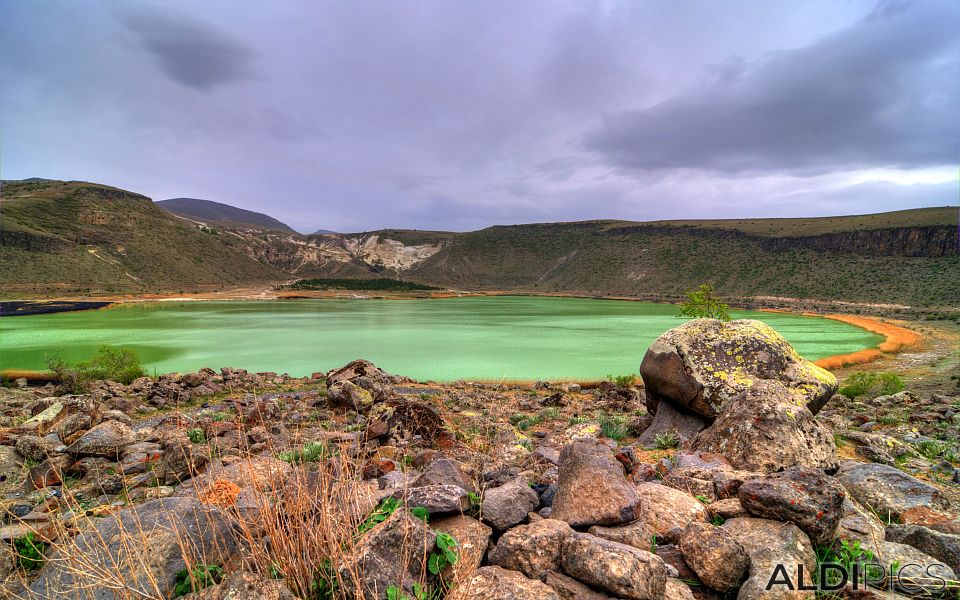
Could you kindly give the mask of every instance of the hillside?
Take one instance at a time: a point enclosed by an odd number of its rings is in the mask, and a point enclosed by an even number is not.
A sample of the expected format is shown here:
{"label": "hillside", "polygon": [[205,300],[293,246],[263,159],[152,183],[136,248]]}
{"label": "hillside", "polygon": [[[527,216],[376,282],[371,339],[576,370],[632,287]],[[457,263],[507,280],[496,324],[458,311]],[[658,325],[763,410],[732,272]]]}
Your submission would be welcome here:
{"label": "hillside", "polygon": [[175,198],[165,200],[155,201],[158,206],[171,212],[208,225],[219,225],[229,227],[246,227],[282,231],[288,233],[298,233],[284,223],[266,214],[239,208],[214,201],[190,198]]}
{"label": "hillside", "polygon": [[307,235],[234,220],[221,221],[211,230],[166,212],[143,196],[104,186],[75,182],[6,182],[0,222],[0,273],[10,294],[103,291],[169,291],[306,278],[366,278],[395,277],[424,284],[459,289],[618,295],[675,299],[699,283],[710,282],[727,298],[766,296],[934,307],[955,307],[960,296],[960,258],[957,247],[958,207],[929,208],[867,215],[802,219],[762,219],[636,222],[606,220],[585,222],[497,226],[466,233],[391,229],[360,233]]}
{"label": "hillside", "polygon": [[233,236],[207,233],[158,207],[146,197],[111,187],[81,182],[36,181],[32,182],[4,182],[0,214],[0,277],[6,297],[64,293],[101,293],[187,290],[283,280],[286,275],[247,256],[242,241]]}

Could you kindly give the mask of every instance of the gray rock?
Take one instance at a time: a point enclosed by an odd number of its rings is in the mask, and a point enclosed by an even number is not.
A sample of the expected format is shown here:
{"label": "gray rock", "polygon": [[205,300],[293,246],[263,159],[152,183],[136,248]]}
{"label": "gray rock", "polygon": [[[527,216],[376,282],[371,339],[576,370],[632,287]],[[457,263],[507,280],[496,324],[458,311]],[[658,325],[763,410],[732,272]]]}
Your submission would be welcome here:
{"label": "gray rock", "polygon": [[738,594],[738,600],[792,600],[807,599],[812,596],[809,592],[789,589],[785,586],[775,587],[768,592],[765,588],[779,565],[783,565],[794,586],[802,574],[807,585],[812,581],[811,575],[816,566],[816,558],[813,547],[806,534],[793,524],[750,517],[727,520],[722,527],[744,548],[750,558],[749,578],[742,585]]}
{"label": "gray rock", "polygon": [[559,466],[558,490],[553,500],[551,517],[565,521],[575,527],[595,525],[615,525],[635,520],[639,498],[632,484],[628,482],[620,465],[614,458],[609,448],[595,440],[585,439],[573,442],[564,447],[560,455]]}
{"label": "gray rock", "polygon": [[658,600],[663,597],[667,576],[667,569],[662,559],[652,553],[583,533],[574,533],[565,540],[562,547],[561,560],[564,571],[576,579],[616,596],[633,600]]}
{"label": "gray rock", "polygon": [[495,547],[489,552],[488,559],[490,563],[511,570],[519,571],[534,579],[543,579],[548,572],[559,569],[562,543],[574,532],[567,523],[553,519],[543,519],[516,527],[506,532],[500,539]]}
{"label": "gray rock", "polygon": [[447,600],[561,600],[552,588],[539,581],[529,579],[519,572],[507,570],[496,566],[487,566],[476,570],[471,578],[454,589],[452,593],[447,596]]}
{"label": "gray rock", "polygon": [[486,490],[481,503],[481,513],[483,520],[491,524],[497,530],[504,531],[524,521],[529,513],[537,508],[539,501],[538,495],[532,490],[523,477],[518,477],[502,486]]}
{"label": "gray rock", "polygon": [[137,440],[133,431],[126,425],[117,421],[105,421],[89,430],[67,448],[67,453],[78,456],[102,456],[117,459],[122,455],[124,448]]}
{"label": "gray rock", "polygon": [[816,469],[794,467],[785,471],[751,479],[743,483],[738,494],[741,505],[753,516],[794,523],[804,531],[815,545],[825,545],[833,541],[843,513],[842,507],[846,494],[844,488],[833,478]]}
{"label": "gray rock", "polygon": [[752,386],[761,381],[776,381],[797,394],[799,401],[795,406],[806,406],[815,415],[836,391],[837,381],[832,374],[800,356],[783,337],[767,324],[754,320],[737,320],[725,322],[714,319],[695,319],[667,331],[651,344],[642,361],[640,372],[645,384],[648,408],[654,412],[662,400],[709,419],[717,418],[726,402],[735,401]]}
{"label": "gray rock", "polygon": [[702,416],[675,407],[669,403],[662,403],[657,405],[656,413],[650,426],[641,433],[637,440],[637,444],[647,448],[656,447],[656,436],[670,432],[675,433],[681,441],[690,440],[709,424]]}
{"label": "gray rock", "polygon": [[954,571],[948,566],[937,559],[909,545],[885,541],[881,543],[880,553],[875,559],[891,574],[896,573],[891,587],[899,591],[916,593],[922,590],[933,592],[943,591],[943,580],[956,581],[957,577]]}
{"label": "gray rock", "polygon": [[476,487],[469,477],[465,474],[456,461],[448,458],[441,457],[434,460],[424,469],[422,474],[412,483],[412,487],[416,487],[441,484],[448,485],[454,485],[460,487],[467,492],[476,493]]}
{"label": "gray rock", "polygon": [[117,600],[131,596],[168,598],[172,593],[178,571],[202,559],[208,563],[222,565],[231,559],[238,550],[230,520],[223,512],[191,498],[180,497],[155,500],[118,512],[97,522],[95,531],[80,533],[65,549],[55,551],[30,587],[31,591],[44,597],[83,600]]}
{"label": "gray rock", "polygon": [[705,585],[717,591],[726,592],[738,587],[750,564],[750,560],[745,550],[727,530],[704,523],[691,523],[684,532],[680,540],[680,548],[685,562]]}
{"label": "gray rock", "polygon": [[[406,594],[412,596],[414,583],[422,582],[427,576],[427,560],[436,543],[436,533],[423,521],[413,516],[408,510],[401,509],[396,511],[385,521],[364,535],[358,542],[348,563],[340,567],[340,575],[345,581],[343,588],[350,596],[357,599],[372,600],[383,598],[388,587],[397,586]],[[362,589],[362,595],[355,592],[356,588]],[[359,581],[353,580],[358,575]]]}
{"label": "gray rock", "polygon": [[653,539],[665,544],[676,543],[687,525],[693,521],[705,522],[707,518],[707,511],[701,502],[686,492],[656,483],[650,482],[636,485],[636,493],[640,500],[637,512],[637,520],[628,524],[609,527],[594,526],[589,529],[590,534],[645,550],[650,548]]}
{"label": "gray rock", "polygon": [[394,492],[393,496],[402,500],[409,508],[424,507],[431,515],[438,514],[461,513],[469,509],[471,504],[468,494],[463,488],[453,485],[430,485],[426,486],[401,489]]}
{"label": "gray rock", "polygon": [[858,463],[852,461],[843,464],[836,476],[853,498],[885,519],[891,517],[901,519],[911,509],[930,507],[944,507],[945,503],[938,489],[895,468],[887,465]]}
{"label": "gray rock", "polygon": [[737,469],[769,473],[795,466],[822,468],[835,468],[838,463],[832,432],[823,424],[816,420],[805,405],[806,395],[801,391],[776,381],[761,380],[756,382],[739,396],[724,402],[723,408],[713,424],[699,433],[691,442],[691,450],[719,454],[728,459]]}
{"label": "gray rock", "polygon": [[891,525],[886,528],[885,535],[885,541],[907,544],[940,561],[948,566],[956,573],[960,573],[960,535],[950,534],[937,531],[918,525]]}

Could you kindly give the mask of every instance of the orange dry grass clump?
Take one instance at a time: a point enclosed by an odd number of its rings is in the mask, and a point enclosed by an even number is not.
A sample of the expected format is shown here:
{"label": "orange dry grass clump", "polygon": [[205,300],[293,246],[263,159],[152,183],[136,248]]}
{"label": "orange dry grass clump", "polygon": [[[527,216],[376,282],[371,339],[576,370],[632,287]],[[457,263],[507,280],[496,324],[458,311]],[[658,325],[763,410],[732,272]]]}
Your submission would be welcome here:
{"label": "orange dry grass clump", "polygon": [[241,491],[241,489],[237,484],[227,480],[219,479],[210,484],[209,488],[199,491],[199,498],[201,502],[222,507],[234,506]]}
{"label": "orange dry grass clump", "polygon": [[816,361],[817,365],[827,369],[839,368],[847,365],[868,363],[880,358],[883,352],[893,353],[908,347],[915,346],[921,342],[921,336],[915,332],[903,327],[870,318],[850,315],[824,315],[825,317],[854,325],[872,332],[885,336],[885,341],[880,343],[877,348],[866,349],[851,353],[827,357]]}

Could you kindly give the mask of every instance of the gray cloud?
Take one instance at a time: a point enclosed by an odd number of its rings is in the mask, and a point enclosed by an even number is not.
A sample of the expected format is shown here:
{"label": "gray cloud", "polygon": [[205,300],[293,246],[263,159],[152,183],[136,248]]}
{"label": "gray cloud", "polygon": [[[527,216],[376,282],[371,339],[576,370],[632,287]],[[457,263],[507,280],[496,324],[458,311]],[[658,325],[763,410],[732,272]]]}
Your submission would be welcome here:
{"label": "gray cloud", "polygon": [[957,164],[960,120],[960,21],[957,11],[944,4],[915,4],[910,11],[900,4],[885,3],[858,24],[803,48],[772,52],[748,67],[740,56],[709,68],[706,84],[647,108],[608,115],[601,127],[585,136],[585,145],[616,166],[637,169],[697,168],[728,172],[755,172],[778,171],[816,173],[869,167],[911,168]]}
{"label": "gray cloud", "polygon": [[216,85],[251,77],[253,73],[252,63],[256,53],[241,40],[209,23],[183,12],[159,7],[138,6],[118,9],[118,18],[128,30],[135,34],[144,48],[151,53],[164,73],[173,80],[185,86],[206,90]]}

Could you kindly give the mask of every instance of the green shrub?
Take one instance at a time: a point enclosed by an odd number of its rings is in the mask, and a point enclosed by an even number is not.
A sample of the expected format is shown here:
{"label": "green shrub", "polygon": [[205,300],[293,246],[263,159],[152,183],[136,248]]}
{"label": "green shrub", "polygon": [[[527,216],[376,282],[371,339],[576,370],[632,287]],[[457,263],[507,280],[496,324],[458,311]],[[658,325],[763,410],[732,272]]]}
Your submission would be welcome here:
{"label": "green shrub", "polygon": [[207,442],[206,437],[204,432],[202,428],[195,428],[188,430],[187,435],[189,440],[194,444],[203,444]]}
{"label": "green shrub", "polygon": [[314,463],[329,457],[331,453],[328,447],[325,443],[317,441],[311,441],[296,449],[280,453],[278,457],[282,460],[289,463],[294,466],[305,463]]}
{"label": "green shrub", "polygon": [[603,414],[598,417],[598,421],[602,435],[612,440],[619,441],[627,437],[627,429],[624,417],[617,415],[616,416]]}
{"label": "green shrub", "polygon": [[886,372],[858,372],[849,376],[839,390],[841,394],[850,398],[856,398],[862,396],[866,396],[870,398],[897,393],[904,390],[904,385],[900,377],[894,373]]}
{"label": "green shrub", "polygon": [[13,547],[17,566],[27,571],[31,571],[36,570],[43,566],[46,551],[50,544],[37,538],[33,532],[29,532],[25,536],[18,538],[13,541]]}
{"label": "green shrub", "polygon": [[695,290],[691,290],[686,293],[687,301],[682,304],[679,316],[683,317],[704,318],[713,318],[728,322],[731,318],[728,305],[719,300],[710,284],[702,284]]}
{"label": "green shrub", "polygon": [[631,374],[622,375],[618,376],[614,376],[611,374],[607,375],[607,379],[615,384],[618,388],[627,388],[631,387],[635,384],[636,380],[635,376]]}
{"label": "green shrub", "polygon": [[219,583],[222,581],[224,573],[222,567],[215,565],[209,565],[201,563],[194,566],[192,570],[183,569],[176,574],[175,586],[173,593],[174,598],[180,597]]}
{"label": "green shrub", "polygon": [[146,375],[137,355],[132,349],[103,345],[98,348],[97,354],[88,361],[71,364],[63,360],[58,354],[47,360],[48,367],[67,392],[74,393],[81,393],[87,389],[89,382],[100,380],[109,380],[126,385],[132,383],[136,379]]}
{"label": "green shrub", "polygon": [[663,433],[655,435],[655,444],[658,449],[664,450],[678,447],[680,442],[678,435],[672,431],[668,431]]}

